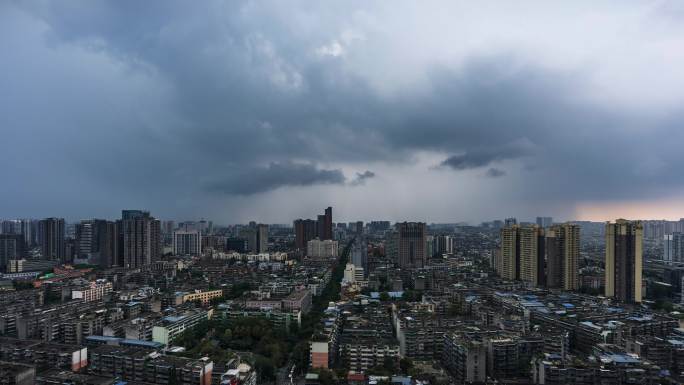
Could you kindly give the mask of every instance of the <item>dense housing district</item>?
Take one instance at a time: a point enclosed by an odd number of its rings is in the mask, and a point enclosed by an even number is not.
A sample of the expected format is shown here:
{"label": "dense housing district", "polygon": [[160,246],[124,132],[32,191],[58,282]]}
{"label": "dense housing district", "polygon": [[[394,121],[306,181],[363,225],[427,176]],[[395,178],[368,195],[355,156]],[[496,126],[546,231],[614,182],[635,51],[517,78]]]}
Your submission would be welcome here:
{"label": "dense housing district", "polygon": [[555,222],[544,216],[528,223],[511,218],[478,224],[371,221],[334,222],[332,206],[313,219],[295,219],[290,225],[266,224],[219,225],[207,220],[177,222],[158,219],[143,210],[123,210],[120,220],[91,219],[68,223],[62,218],[1,220],[0,225],[0,384],[140,385],[371,384],[538,384],[557,385],[684,384],[684,221]]}

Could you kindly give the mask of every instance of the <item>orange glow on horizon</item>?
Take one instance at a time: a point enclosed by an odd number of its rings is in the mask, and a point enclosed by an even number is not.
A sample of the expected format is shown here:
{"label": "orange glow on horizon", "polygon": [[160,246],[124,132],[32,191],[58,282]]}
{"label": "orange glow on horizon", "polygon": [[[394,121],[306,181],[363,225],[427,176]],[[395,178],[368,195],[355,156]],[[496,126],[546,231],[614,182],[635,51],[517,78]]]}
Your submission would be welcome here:
{"label": "orange glow on horizon", "polygon": [[575,208],[575,218],[578,220],[595,221],[612,221],[619,218],[629,219],[654,220],[678,220],[684,217],[684,200],[680,199],[666,199],[654,201],[626,201],[600,202],[582,202],[577,204]]}

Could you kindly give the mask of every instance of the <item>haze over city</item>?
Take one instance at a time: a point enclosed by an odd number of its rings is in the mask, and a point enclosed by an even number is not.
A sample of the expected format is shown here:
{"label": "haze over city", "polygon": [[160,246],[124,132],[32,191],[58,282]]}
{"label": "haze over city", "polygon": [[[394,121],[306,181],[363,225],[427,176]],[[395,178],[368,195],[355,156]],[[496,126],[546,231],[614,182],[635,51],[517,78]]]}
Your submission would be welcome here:
{"label": "haze over city", "polygon": [[505,215],[532,218],[541,214],[570,219],[608,220],[617,217],[678,219],[683,202],[681,105],[684,98],[684,8],[674,1],[610,2],[452,2],[207,2],[200,6],[185,2],[78,2],[66,4],[30,1],[0,3],[0,121],[4,157],[15,162],[6,170],[7,183],[0,190],[0,211],[9,216],[115,217],[121,207],[145,207],[165,218],[209,217],[231,224],[255,219],[271,223],[288,223],[292,218],[310,215],[311,207],[333,204],[342,219],[377,218],[476,223]]}
{"label": "haze over city", "polygon": [[4,164],[0,188],[0,385],[684,385],[684,2],[672,0],[555,2],[536,0],[425,1],[177,0],[0,0],[0,151]]}

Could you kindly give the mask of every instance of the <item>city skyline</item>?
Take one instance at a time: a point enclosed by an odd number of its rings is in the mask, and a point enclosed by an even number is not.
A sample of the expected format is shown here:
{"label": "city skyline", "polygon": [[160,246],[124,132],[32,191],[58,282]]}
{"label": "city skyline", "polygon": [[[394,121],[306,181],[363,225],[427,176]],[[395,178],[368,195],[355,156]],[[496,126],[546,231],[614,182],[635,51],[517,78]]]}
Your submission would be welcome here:
{"label": "city skyline", "polygon": [[611,385],[684,385],[684,108],[684,0],[550,2],[541,0],[313,1],[289,0],[72,0],[0,0],[0,149],[5,164],[0,184],[0,385],[454,385],[458,384]]}
{"label": "city skyline", "polygon": [[358,2],[316,5],[238,2],[210,2],[201,7],[182,3],[87,2],[65,6],[39,2],[5,2],[0,5],[0,90],[0,117],[5,156],[18,164],[5,170],[9,188],[0,189],[0,211],[3,217],[112,217],[120,207],[144,207],[164,218],[230,218],[225,222],[244,222],[254,218],[271,223],[288,223],[291,219],[308,216],[308,206],[336,206],[341,218],[478,222],[504,215],[533,218],[541,214],[565,219],[670,218],[684,217],[681,170],[681,102],[684,97],[684,57],[677,54],[684,41],[683,7],[675,2],[549,4],[529,0],[520,4],[437,2],[419,6],[409,2],[376,3]]}

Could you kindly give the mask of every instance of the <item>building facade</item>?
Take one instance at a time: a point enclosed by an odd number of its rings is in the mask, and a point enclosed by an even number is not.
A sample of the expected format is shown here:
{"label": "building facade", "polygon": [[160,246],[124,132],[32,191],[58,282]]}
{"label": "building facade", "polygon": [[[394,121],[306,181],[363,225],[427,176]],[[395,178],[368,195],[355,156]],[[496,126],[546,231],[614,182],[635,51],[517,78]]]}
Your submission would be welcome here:
{"label": "building facade", "polygon": [[630,221],[619,219],[614,223],[606,222],[605,235],[605,295],[629,303],[640,303],[642,298],[642,267],[643,237],[643,227],[640,221]]}
{"label": "building facade", "polygon": [[201,241],[202,236],[198,230],[190,231],[176,230],[173,234],[173,249],[174,255],[185,255],[198,256],[202,254]]}
{"label": "building facade", "polygon": [[39,221],[39,241],[41,252],[43,259],[54,260],[64,262],[66,257],[65,236],[65,222],[63,218],[47,218]]}
{"label": "building facade", "polygon": [[580,241],[580,229],[579,225],[566,223],[566,224],[552,226],[546,233],[546,250],[547,256],[546,260],[547,264],[546,269],[547,276],[546,285],[551,288],[559,288],[565,290],[577,290],[578,286],[578,276],[577,278]]}
{"label": "building facade", "polygon": [[426,224],[421,222],[405,222],[396,224],[396,243],[397,263],[400,268],[421,268],[425,266],[427,262],[427,257],[425,248],[426,242]]}
{"label": "building facade", "polygon": [[153,261],[158,260],[161,256],[161,225],[160,221],[151,216],[149,212],[136,210],[123,210],[121,222],[123,267],[130,268],[137,268],[149,265]]}

